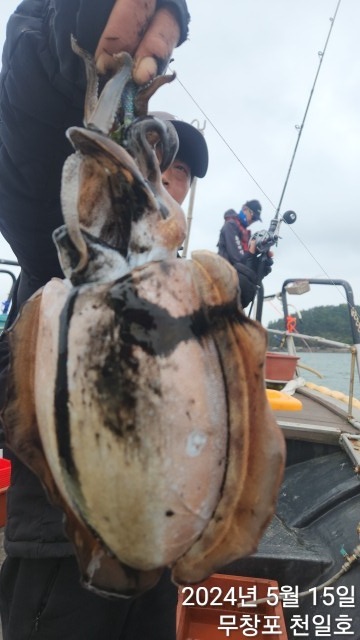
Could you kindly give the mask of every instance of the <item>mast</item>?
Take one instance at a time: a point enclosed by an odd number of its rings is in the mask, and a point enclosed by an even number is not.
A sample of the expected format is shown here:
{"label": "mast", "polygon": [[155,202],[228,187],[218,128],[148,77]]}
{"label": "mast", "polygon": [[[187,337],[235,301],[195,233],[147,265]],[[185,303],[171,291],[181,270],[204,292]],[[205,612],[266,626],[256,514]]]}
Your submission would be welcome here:
{"label": "mast", "polygon": [[[190,235],[193,216],[194,203],[197,184],[197,178],[195,175],[191,185],[189,202],[187,214],[187,233],[185,238],[181,257],[186,259],[187,255]],[[204,135],[206,124],[205,120],[201,129],[199,121],[196,119],[191,122],[192,126],[196,127],[201,134]]]}

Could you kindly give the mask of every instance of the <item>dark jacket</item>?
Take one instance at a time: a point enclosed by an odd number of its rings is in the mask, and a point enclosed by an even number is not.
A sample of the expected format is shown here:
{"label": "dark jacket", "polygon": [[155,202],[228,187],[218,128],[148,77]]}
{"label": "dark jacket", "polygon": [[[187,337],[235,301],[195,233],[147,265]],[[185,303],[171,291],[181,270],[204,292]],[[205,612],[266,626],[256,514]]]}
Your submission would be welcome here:
{"label": "dark jacket", "polygon": [[[30,295],[54,276],[62,276],[51,234],[62,222],[59,194],[63,162],[73,150],[64,135],[69,126],[82,125],[85,84],[85,76],[82,61],[71,51],[70,34],[74,35],[81,46],[93,54],[115,0],[24,0],[9,20],[0,81],[0,230],[14,252],[22,269],[12,306],[11,319],[15,316],[20,306]],[[5,537],[5,547],[8,554],[21,557],[53,557],[71,554],[72,550],[63,533],[61,512],[50,506],[37,478],[6,450],[5,454],[13,459],[12,484],[8,492],[8,518]],[[4,397],[8,351],[5,336],[0,344],[0,404]],[[169,0],[178,10],[181,27],[181,42],[187,37],[188,15],[185,0]],[[165,0],[158,0],[158,5],[165,4]]]}
{"label": "dark jacket", "polygon": [[248,244],[250,237],[250,231],[242,226],[238,220],[234,211],[234,217],[228,217],[225,222],[220,232],[218,247],[218,253],[232,264],[238,273],[241,298],[241,304],[243,308],[247,307],[254,299],[257,289],[257,281],[258,259],[256,255],[248,252]]}

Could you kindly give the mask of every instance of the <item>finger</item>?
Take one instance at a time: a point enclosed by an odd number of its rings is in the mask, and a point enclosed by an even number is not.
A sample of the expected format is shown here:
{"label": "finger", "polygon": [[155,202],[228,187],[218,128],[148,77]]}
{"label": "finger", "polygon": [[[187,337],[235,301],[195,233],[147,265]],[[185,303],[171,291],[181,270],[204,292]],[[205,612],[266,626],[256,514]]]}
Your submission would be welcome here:
{"label": "finger", "polygon": [[104,30],[100,38],[95,54],[95,60],[97,69],[99,73],[105,73],[114,68],[114,62],[113,55],[125,51],[134,55],[149,24],[155,11],[156,5],[156,0],[116,0]]}
{"label": "finger", "polygon": [[157,11],[150,24],[135,54],[135,63],[133,73],[134,80],[139,84],[144,84],[151,80],[165,69],[174,48],[178,44],[180,37],[180,29],[176,14],[168,7],[163,7]]}
{"label": "finger", "polygon": [[254,240],[250,240],[249,245],[249,252],[253,254],[255,253],[256,249],[256,241]]}

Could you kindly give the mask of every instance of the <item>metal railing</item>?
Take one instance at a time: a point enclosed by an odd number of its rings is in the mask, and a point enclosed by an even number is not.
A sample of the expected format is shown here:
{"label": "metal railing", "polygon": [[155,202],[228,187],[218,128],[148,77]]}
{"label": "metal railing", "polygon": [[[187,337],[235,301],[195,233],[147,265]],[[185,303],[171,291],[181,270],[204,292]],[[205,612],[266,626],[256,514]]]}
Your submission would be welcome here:
{"label": "metal railing", "polygon": [[296,332],[290,332],[272,329],[267,329],[268,333],[271,334],[282,336],[286,343],[287,351],[289,355],[297,355],[294,339],[304,340],[332,348],[337,348],[343,351],[348,351],[351,355],[349,379],[348,408],[348,417],[351,421],[353,417],[353,407],[355,398],[354,394],[355,378],[355,371],[358,353],[356,345],[350,345],[346,343],[331,340],[317,336],[313,336]]}

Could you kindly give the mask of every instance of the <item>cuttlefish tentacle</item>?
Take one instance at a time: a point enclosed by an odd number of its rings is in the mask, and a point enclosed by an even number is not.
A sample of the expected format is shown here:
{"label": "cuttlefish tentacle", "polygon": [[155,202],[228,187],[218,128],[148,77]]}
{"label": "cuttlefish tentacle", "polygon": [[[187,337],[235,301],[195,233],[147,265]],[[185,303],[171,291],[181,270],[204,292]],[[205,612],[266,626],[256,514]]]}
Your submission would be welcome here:
{"label": "cuttlefish tentacle", "polygon": [[66,134],[75,149],[86,155],[102,155],[108,158],[118,166],[119,170],[126,170],[140,186],[141,184],[147,192],[150,206],[156,208],[157,205],[155,197],[149,188],[148,184],[141,171],[132,157],[125,149],[110,139],[105,137],[100,133],[93,131],[76,127],[72,127],[67,130]]}
{"label": "cuttlefish tentacle", "polygon": [[[78,174],[69,170],[66,175],[77,183],[69,186],[63,181],[62,190],[68,203],[69,192],[77,190],[77,216],[74,221],[74,195],[71,206],[64,206],[65,223],[69,229],[69,235],[80,257],[85,256],[79,265],[87,271],[87,250],[80,230],[85,230],[103,240],[122,254],[130,268],[151,260],[175,257],[177,249],[185,239],[186,221],[181,207],[172,199],[163,186],[155,149],[157,143],[163,148],[165,161],[169,163],[177,148],[177,135],[173,125],[153,118],[136,119],[131,126],[129,138],[132,156],[122,147],[99,132],[75,127],[68,129],[67,135],[77,152],[66,161],[72,166],[74,160],[81,163],[82,169]],[[80,274],[81,268],[74,268],[75,260],[71,261],[72,282]],[[91,160],[94,170],[86,174],[85,163]],[[98,183],[99,189],[94,191],[94,175]],[[131,193],[130,200],[126,195],[130,188]],[[111,237],[105,231],[111,228]]]}
{"label": "cuttlefish tentacle", "polygon": [[131,56],[124,52],[116,56],[119,71],[108,81],[100,95],[96,106],[87,125],[90,128],[98,130],[107,135],[111,130],[116,120],[117,113],[121,103],[121,98],[125,89],[128,84],[132,85],[131,76],[133,64]]}
{"label": "cuttlefish tentacle", "polygon": [[73,51],[84,61],[87,83],[84,111],[84,126],[99,130],[108,135],[113,126],[121,106],[123,110],[123,124],[127,127],[135,118],[147,115],[149,100],[160,87],[173,81],[176,77],[176,73],[158,76],[147,84],[142,86],[137,85],[131,78],[133,63],[131,56],[125,52],[114,55],[116,74],[107,82],[99,97],[99,76],[93,56],[85,50],[81,48],[75,38],[71,35],[71,44]]}
{"label": "cuttlefish tentacle", "polygon": [[106,135],[108,135],[114,124],[121,101],[121,97],[125,87],[130,80],[133,66],[133,61],[131,57],[128,53],[124,52],[114,55],[114,59],[116,62],[116,72],[112,78],[107,82],[99,97],[98,92],[98,75],[94,59],[90,54],[79,46],[75,38],[72,35],[71,40],[72,50],[81,57],[84,63],[87,82],[87,87],[85,96],[84,115],[84,126],[93,129],[100,131]]}
{"label": "cuttlefish tentacle", "polygon": [[81,180],[82,167],[77,154],[72,154],[66,161],[63,168],[62,175],[61,204],[64,220],[67,227],[68,234],[77,252],[78,261],[77,265],[73,264],[73,271],[76,272],[82,271],[86,266],[88,262],[88,249],[82,233],[79,221],[78,210],[79,187]]}
{"label": "cuttlefish tentacle", "polygon": [[175,71],[172,75],[158,76],[149,84],[145,86],[140,88],[135,97],[134,102],[134,112],[137,117],[141,117],[147,115],[148,111],[148,103],[150,99],[159,88],[165,84],[170,83],[177,77]]}
{"label": "cuttlefish tentacle", "polygon": [[71,45],[72,49],[84,62],[87,84],[85,96],[84,113],[84,117],[83,121],[85,126],[87,126],[96,107],[98,100],[98,76],[93,56],[85,50],[81,48],[73,35],[71,35]]}
{"label": "cuttlefish tentacle", "polygon": [[130,154],[135,158],[141,172],[150,182],[157,186],[161,175],[172,163],[178,150],[179,142],[175,127],[168,121],[164,121],[149,116],[135,120],[126,132],[126,147]]}
{"label": "cuttlefish tentacle", "polygon": [[146,213],[133,215],[127,259],[132,269],[152,260],[170,259],[176,257],[176,251],[183,241],[186,233],[186,222],[184,214],[179,204],[174,201],[162,184],[162,173],[171,163],[177,152],[178,146],[178,139],[176,131],[171,122],[165,122],[152,117],[143,117],[135,120],[129,128],[126,134],[126,140],[127,148],[136,161],[147,182],[150,192],[154,194],[156,199],[156,208],[148,207]]}
{"label": "cuttlefish tentacle", "polygon": [[130,271],[129,266],[124,258],[118,251],[100,240],[95,236],[84,231],[82,233],[88,251],[89,259],[84,268],[80,271],[77,270],[78,258],[77,248],[72,241],[65,224],[53,231],[53,239],[56,245],[61,266],[65,276],[70,280],[73,286],[78,286],[85,284],[110,281],[124,276]]}

